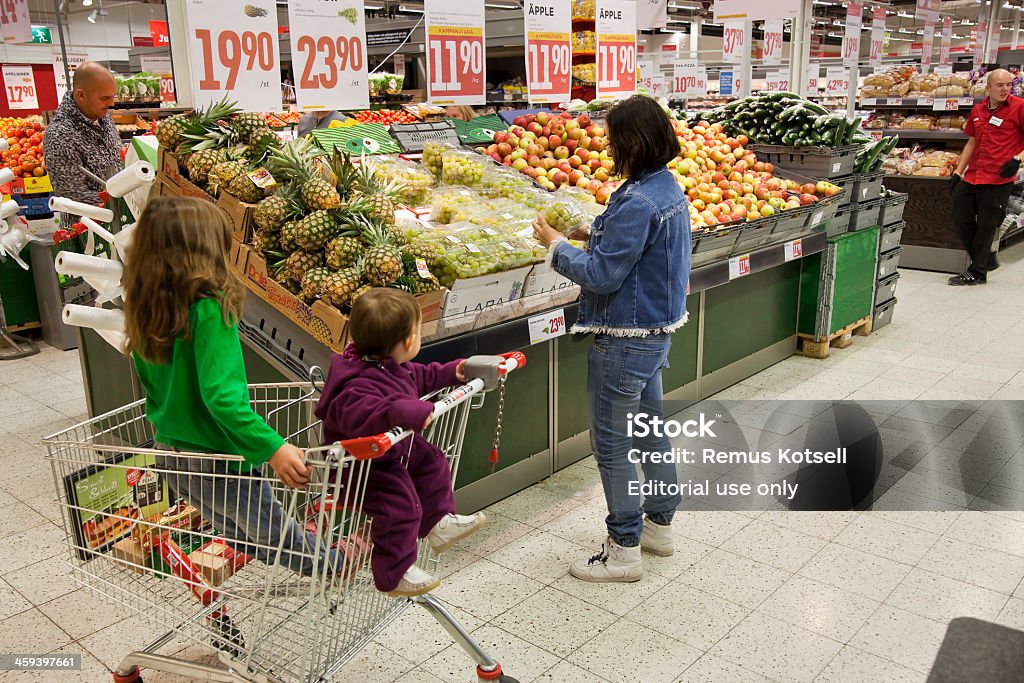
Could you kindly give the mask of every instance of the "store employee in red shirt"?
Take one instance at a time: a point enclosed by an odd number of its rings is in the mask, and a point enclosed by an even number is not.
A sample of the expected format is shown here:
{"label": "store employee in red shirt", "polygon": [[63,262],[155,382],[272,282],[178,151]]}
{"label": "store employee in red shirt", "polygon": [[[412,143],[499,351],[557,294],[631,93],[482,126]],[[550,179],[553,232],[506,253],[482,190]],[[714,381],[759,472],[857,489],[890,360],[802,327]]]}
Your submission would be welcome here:
{"label": "store employee in red shirt", "polygon": [[987,74],[987,98],[973,108],[964,130],[969,137],[951,181],[953,196],[953,220],[971,260],[966,272],[949,279],[949,284],[958,286],[984,284],[988,273],[998,267],[992,247],[996,232],[1005,217],[1007,204],[1020,163],[1024,160],[1024,100],[1010,95],[1013,76],[1009,71],[999,69]]}

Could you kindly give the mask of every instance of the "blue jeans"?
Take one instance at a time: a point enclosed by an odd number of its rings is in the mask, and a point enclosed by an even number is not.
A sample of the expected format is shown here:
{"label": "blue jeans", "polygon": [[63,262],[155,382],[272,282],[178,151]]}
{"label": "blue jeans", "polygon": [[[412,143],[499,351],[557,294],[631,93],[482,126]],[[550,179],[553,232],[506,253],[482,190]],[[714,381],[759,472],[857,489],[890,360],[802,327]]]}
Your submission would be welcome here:
{"label": "blue jeans", "polygon": [[[275,497],[272,487],[259,470],[237,471],[224,459],[168,456],[157,456],[156,464],[159,469],[170,471],[164,475],[173,499],[183,498],[199,510],[202,518],[210,523],[232,548],[269,565],[277,564],[282,535],[284,540],[280,556],[280,564],[304,576],[313,576],[315,560],[317,574],[327,570],[334,574],[341,571],[343,558],[286,514],[280,501]],[[168,446],[156,444],[157,449],[174,450]]]}
{"label": "blue jeans", "polygon": [[[609,514],[606,519],[609,537],[620,546],[631,547],[639,544],[644,512],[656,524],[669,524],[681,499],[681,495],[640,496],[636,466],[629,458],[630,449],[668,454],[673,446],[667,437],[631,437],[627,430],[627,414],[645,412],[652,417],[663,417],[661,370],[666,367],[672,335],[659,334],[641,338],[625,338],[597,334],[589,354],[588,397],[591,416],[591,443],[601,476]],[[675,465],[671,463],[651,463],[644,460],[641,465],[645,480],[659,482],[674,490],[677,479]]]}

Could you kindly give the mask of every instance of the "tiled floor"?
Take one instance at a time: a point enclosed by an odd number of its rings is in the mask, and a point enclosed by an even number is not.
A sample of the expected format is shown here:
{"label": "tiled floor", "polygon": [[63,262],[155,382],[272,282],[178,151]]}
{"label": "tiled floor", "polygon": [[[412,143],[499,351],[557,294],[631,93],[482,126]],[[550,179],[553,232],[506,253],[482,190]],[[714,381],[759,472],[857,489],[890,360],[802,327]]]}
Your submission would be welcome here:
{"label": "tiled floor", "polygon": [[[568,560],[591,553],[602,538],[604,502],[595,465],[590,458],[488,509],[489,526],[446,559],[448,576],[437,592],[483,645],[502,659],[507,672],[522,681],[702,682],[711,681],[923,681],[951,617],[972,615],[1024,630],[1024,512],[739,513],[706,511],[682,512],[673,526],[677,551],[671,558],[645,557],[646,578],[629,585],[589,585],[566,574]],[[85,414],[77,354],[46,350],[31,359],[0,364],[0,653],[82,652],[84,671],[45,680],[103,681],[122,655],[153,637],[154,628],[77,590],[66,568],[51,473],[38,442],[40,435],[81,419]],[[1024,399],[1024,244],[1003,254],[1003,266],[984,287],[946,287],[944,275],[903,270],[898,292],[894,323],[823,362],[794,357],[722,393],[721,398]],[[407,611],[338,675],[338,681],[423,683],[475,681],[469,662],[426,613]],[[211,659],[208,651],[192,645],[180,656]],[[0,681],[41,680],[36,676],[0,673]],[[151,671],[148,683],[184,680]]]}

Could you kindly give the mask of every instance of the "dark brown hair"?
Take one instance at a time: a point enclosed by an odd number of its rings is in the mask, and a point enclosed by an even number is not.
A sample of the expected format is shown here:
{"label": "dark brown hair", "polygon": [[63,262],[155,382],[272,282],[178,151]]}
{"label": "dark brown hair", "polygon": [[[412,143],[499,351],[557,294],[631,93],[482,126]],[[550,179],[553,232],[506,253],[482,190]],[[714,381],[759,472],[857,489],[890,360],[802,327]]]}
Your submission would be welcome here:
{"label": "dark brown hair", "polygon": [[174,341],[179,334],[189,335],[189,309],[200,298],[219,299],[225,322],[233,325],[240,315],[245,294],[243,285],[228,265],[233,228],[227,213],[211,202],[190,198],[160,197],[149,200],[134,230],[122,278],[126,332],[129,339],[128,352],[134,352],[148,362],[163,363],[168,361]]}
{"label": "dark brown hair", "polygon": [[351,338],[360,352],[366,355],[381,358],[388,357],[396,345],[405,340],[421,322],[421,312],[415,297],[407,292],[392,288],[373,288],[358,297],[352,305],[348,326]]}
{"label": "dark brown hair", "polygon": [[625,178],[637,176],[645,172],[659,169],[676,157],[679,151],[679,143],[670,119],[654,99],[641,95],[635,95],[616,104],[609,110],[606,120],[607,133],[617,174]]}

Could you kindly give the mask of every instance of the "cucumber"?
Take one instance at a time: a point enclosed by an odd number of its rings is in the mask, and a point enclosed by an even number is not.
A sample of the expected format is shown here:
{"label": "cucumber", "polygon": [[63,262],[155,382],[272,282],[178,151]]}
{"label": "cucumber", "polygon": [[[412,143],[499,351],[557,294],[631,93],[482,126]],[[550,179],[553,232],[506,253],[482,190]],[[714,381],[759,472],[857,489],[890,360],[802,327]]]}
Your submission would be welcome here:
{"label": "cucumber", "polygon": [[851,144],[855,133],[859,132],[862,119],[863,118],[858,116],[852,121],[848,130],[846,134],[844,144]]}

